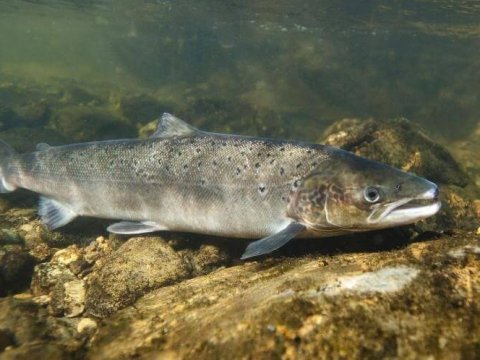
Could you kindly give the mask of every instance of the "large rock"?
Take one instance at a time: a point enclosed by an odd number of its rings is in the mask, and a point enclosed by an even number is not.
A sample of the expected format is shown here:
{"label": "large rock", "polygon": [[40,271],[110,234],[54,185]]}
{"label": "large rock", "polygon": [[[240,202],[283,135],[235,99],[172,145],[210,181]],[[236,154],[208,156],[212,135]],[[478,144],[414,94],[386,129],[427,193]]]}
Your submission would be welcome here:
{"label": "large rock", "polygon": [[225,256],[215,246],[203,246],[197,251],[176,251],[160,237],[141,237],[130,239],[102,262],[92,274],[89,280],[86,301],[87,311],[93,315],[102,317],[110,315],[119,309],[132,304],[136,299],[154,289],[176,283],[193,276],[209,272],[227,261]]}
{"label": "large rock", "polygon": [[[102,324],[88,353],[90,359],[147,358],[203,359],[220,358],[282,358],[286,359],[309,358],[469,358],[478,357],[478,344],[480,340],[480,277],[476,276],[480,270],[480,241],[471,235],[463,234],[455,238],[446,237],[429,242],[412,244],[404,249],[369,253],[338,254],[333,256],[319,254],[301,257],[265,260],[238,265],[153,291],[138,300],[134,306],[120,311]],[[335,239],[315,241],[329,241],[335,249]]]}
{"label": "large rock", "polygon": [[33,272],[34,262],[34,258],[20,246],[0,246],[0,297],[5,296],[10,293],[15,293],[28,287]]}
{"label": "large rock", "polygon": [[461,168],[447,150],[427,136],[424,130],[406,119],[401,118],[391,121],[347,119],[336,122],[325,131],[323,143],[339,147],[364,157],[379,161],[428,178],[433,181],[443,184],[457,185],[462,187],[468,185],[469,178],[465,171]]}
{"label": "large rock", "polygon": [[0,359],[50,359],[54,360],[59,359],[73,358],[73,354],[79,350],[85,340],[85,336],[79,336],[76,330],[74,322],[62,321],[53,318],[49,318],[45,309],[28,299],[5,298],[0,300]]}

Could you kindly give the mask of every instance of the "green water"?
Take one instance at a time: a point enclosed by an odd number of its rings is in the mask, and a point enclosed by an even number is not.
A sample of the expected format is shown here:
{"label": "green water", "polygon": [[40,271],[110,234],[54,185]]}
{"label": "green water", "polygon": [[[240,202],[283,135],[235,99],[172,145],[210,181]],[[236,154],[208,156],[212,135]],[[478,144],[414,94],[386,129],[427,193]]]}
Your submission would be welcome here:
{"label": "green water", "polygon": [[[344,117],[387,119],[404,116],[442,137],[454,140],[466,136],[477,126],[480,112],[480,3],[473,1],[422,0],[416,1],[213,1],[79,1],[34,1],[2,0],[0,4],[0,120],[25,108],[37,103],[47,104],[49,113],[42,123],[43,127],[58,130],[59,112],[68,111],[99,110],[113,114],[119,121],[129,123],[133,137],[138,123],[146,123],[162,111],[171,111],[200,126],[215,130],[316,140],[326,126]],[[4,120],[3,130],[25,126],[20,121]],[[67,131],[61,131],[65,141],[76,138]],[[80,121],[75,131],[91,125]],[[114,130],[99,137],[116,136]],[[126,102],[134,97],[134,105],[126,106]],[[89,136],[95,138],[94,130]]]}

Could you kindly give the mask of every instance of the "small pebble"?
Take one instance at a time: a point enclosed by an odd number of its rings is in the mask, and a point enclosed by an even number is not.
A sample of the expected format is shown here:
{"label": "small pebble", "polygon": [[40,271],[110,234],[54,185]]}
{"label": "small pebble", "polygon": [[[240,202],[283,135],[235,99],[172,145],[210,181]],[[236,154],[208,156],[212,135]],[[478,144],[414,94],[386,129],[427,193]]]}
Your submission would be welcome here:
{"label": "small pebble", "polygon": [[96,321],[90,318],[82,318],[79,322],[77,326],[77,331],[82,334],[85,333],[90,333],[94,331],[97,327],[98,326]]}

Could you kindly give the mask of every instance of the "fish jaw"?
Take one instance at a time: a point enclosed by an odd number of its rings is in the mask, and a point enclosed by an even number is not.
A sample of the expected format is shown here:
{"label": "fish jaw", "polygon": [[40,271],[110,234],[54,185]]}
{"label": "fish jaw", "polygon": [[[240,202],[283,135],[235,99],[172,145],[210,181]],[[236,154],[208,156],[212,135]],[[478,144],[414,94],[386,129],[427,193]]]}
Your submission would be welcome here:
{"label": "fish jaw", "polygon": [[441,202],[438,198],[439,193],[438,188],[435,184],[428,182],[431,184],[431,188],[423,193],[416,197],[399,200],[386,206],[381,216],[378,217],[373,220],[369,218],[370,223],[378,223],[385,227],[395,226],[409,224],[427,218],[436,214],[441,209]]}

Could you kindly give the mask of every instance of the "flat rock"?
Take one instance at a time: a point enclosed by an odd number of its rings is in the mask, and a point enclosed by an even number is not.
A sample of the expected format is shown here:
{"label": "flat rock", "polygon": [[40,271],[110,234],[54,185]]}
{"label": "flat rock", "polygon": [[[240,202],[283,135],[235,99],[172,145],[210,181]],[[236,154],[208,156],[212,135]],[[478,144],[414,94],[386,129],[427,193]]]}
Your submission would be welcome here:
{"label": "flat rock", "polygon": [[403,249],[371,253],[338,254],[334,256],[316,255],[305,257],[273,259],[247,263],[223,269],[150,292],[135,302],[134,307],[123,309],[102,323],[87,354],[90,359],[147,358],[205,359],[218,358],[281,358],[285,359],[314,358],[474,358],[478,356],[478,344],[480,340],[480,277],[476,276],[480,270],[480,254],[470,249],[477,249],[480,241],[472,232],[455,237],[445,237],[427,242],[414,243]]}

